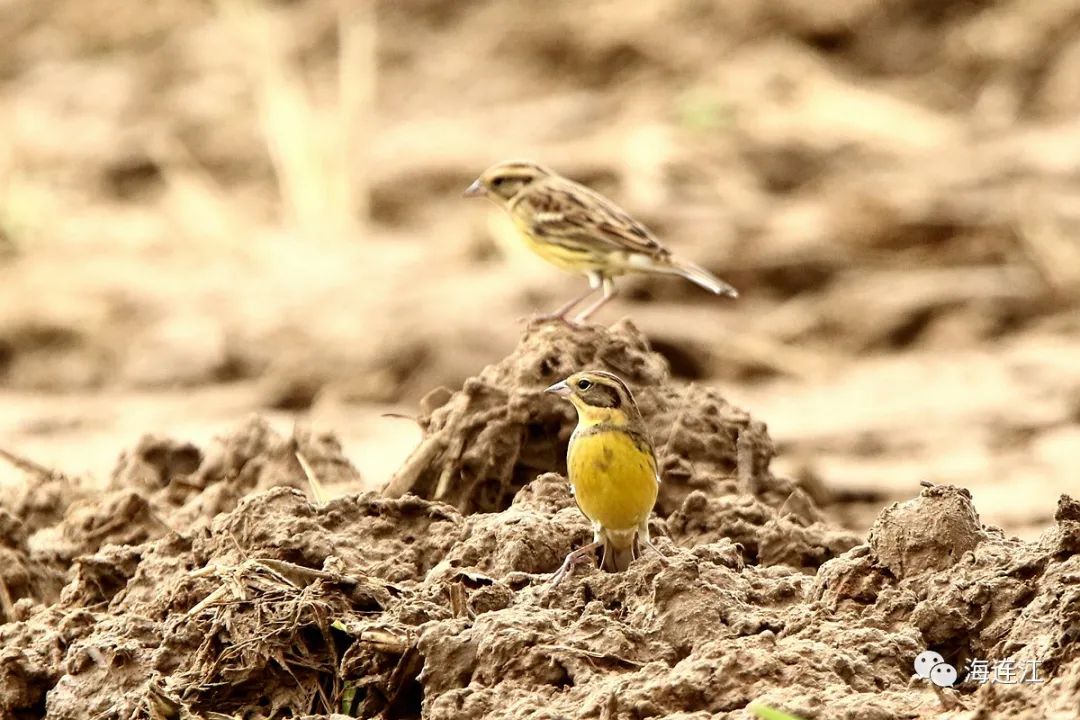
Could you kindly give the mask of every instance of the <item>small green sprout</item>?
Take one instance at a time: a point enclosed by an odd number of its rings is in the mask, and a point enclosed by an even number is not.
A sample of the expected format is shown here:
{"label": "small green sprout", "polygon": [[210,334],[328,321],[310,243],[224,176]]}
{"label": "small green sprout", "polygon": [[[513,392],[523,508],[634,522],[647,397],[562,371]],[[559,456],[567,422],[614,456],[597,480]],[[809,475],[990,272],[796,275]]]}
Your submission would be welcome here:
{"label": "small green sprout", "polygon": [[756,716],[762,720],[801,720],[796,717],[764,705],[756,705],[749,708]]}

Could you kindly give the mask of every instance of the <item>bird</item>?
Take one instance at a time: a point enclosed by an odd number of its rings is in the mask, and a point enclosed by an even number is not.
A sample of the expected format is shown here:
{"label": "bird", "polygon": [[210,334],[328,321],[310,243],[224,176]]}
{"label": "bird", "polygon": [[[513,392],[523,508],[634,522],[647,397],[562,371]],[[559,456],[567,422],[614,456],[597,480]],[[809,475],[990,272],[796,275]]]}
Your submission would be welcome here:
{"label": "bird", "polygon": [[651,549],[663,557],[650,541],[648,520],[656,501],[660,484],[656,456],[642,416],[627,385],[616,375],[602,370],[588,370],[575,373],[545,390],[569,401],[577,411],[578,423],[570,439],[567,455],[568,476],[578,508],[592,524],[594,541],[569,553],[551,581],[556,585],[580,562],[592,557],[598,548],[604,548],[599,567],[612,572],[624,571],[639,554],[639,544]]}
{"label": "bird", "polygon": [[[606,197],[541,165],[526,160],[497,163],[484,171],[464,192],[465,197],[485,196],[508,213],[526,245],[545,260],[566,271],[584,274],[589,281],[589,290],[552,312],[538,317],[565,321],[571,324],[582,323],[615,295],[614,278],[627,273],[669,274],[681,276],[716,294],[736,298],[737,290],[696,264],[676,257],[642,224]],[[598,290],[602,290],[602,296],[570,320],[567,315]]]}

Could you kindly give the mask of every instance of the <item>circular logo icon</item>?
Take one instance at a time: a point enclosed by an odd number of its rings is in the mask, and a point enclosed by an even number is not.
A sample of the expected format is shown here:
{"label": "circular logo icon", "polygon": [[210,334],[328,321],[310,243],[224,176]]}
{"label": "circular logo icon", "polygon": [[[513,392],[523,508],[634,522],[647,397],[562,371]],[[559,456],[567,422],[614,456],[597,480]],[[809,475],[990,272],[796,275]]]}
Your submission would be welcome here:
{"label": "circular logo icon", "polygon": [[936,665],[944,663],[944,658],[937,652],[927,650],[919,654],[914,662],[914,668],[915,672],[920,678],[927,679],[931,679],[931,671]]}
{"label": "circular logo icon", "polygon": [[940,687],[952,687],[955,683],[957,679],[957,672],[955,668],[949,664],[942,662],[933,666],[930,673],[930,680],[936,685]]}

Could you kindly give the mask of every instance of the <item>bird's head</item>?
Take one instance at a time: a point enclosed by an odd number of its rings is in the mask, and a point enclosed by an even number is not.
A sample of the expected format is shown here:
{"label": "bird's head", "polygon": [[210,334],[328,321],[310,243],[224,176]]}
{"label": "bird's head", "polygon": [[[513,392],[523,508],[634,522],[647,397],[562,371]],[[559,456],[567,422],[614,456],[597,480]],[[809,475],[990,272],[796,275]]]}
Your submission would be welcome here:
{"label": "bird's head", "polygon": [[586,426],[604,423],[623,425],[639,419],[640,416],[630,390],[620,378],[606,371],[592,370],[574,373],[562,381],[547,388],[545,392],[551,392],[570,401],[577,410],[580,424]]}
{"label": "bird's head", "polygon": [[525,161],[502,162],[489,167],[464,192],[465,197],[486,196],[499,203],[507,202],[525,188],[537,181],[554,173],[535,163]]}

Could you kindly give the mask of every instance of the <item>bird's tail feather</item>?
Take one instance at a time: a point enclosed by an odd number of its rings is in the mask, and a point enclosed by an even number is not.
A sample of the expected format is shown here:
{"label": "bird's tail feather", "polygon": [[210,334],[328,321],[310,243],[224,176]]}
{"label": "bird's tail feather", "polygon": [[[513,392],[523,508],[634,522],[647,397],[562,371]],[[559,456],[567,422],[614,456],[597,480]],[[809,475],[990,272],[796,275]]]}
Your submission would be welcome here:
{"label": "bird's tail feather", "polygon": [[605,532],[603,537],[604,545],[601,566],[606,572],[618,572],[625,571],[633,560],[639,556],[637,541],[637,531],[635,530],[626,535],[609,531]]}
{"label": "bird's tail feather", "polygon": [[724,295],[734,298],[738,298],[738,291],[733,287],[715,276],[703,268],[691,262],[671,257],[670,262],[671,271],[718,295]]}
{"label": "bird's tail feather", "polygon": [[602,565],[603,569],[608,572],[618,572],[625,571],[636,557],[635,549],[633,545],[623,548],[618,548],[609,542],[605,544]]}

